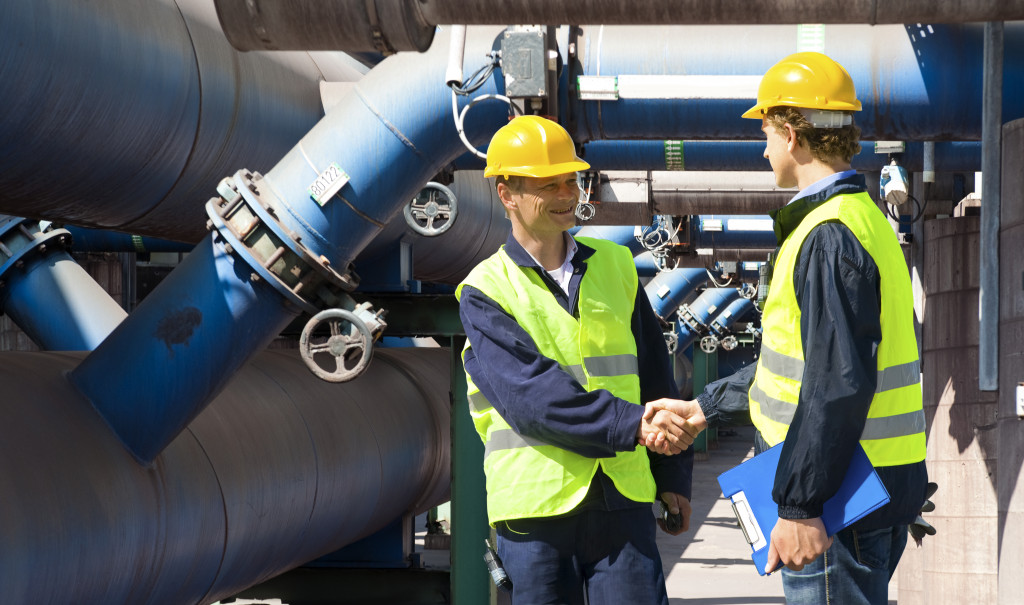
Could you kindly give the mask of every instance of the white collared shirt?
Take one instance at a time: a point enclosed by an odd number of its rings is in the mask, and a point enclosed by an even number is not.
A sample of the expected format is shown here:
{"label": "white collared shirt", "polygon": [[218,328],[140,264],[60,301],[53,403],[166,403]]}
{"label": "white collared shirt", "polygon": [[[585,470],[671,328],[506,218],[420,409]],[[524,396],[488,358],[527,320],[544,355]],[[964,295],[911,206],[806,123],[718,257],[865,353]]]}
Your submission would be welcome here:
{"label": "white collared shirt", "polygon": [[[564,236],[566,241],[566,256],[561,266],[553,270],[546,271],[563,291],[568,296],[569,283],[573,273],[572,260],[578,249],[576,242],[572,236],[565,232]],[[539,266],[543,267],[543,265],[527,251],[533,261]]]}

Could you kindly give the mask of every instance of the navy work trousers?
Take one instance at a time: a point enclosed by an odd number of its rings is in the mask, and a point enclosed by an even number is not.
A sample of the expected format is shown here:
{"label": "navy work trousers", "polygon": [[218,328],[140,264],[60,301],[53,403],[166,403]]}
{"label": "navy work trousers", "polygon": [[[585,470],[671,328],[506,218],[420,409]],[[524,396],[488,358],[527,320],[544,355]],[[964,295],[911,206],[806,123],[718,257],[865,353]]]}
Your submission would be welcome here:
{"label": "navy work trousers", "polygon": [[662,562],[655,541],[656,522],[648,505],[611,511],[585,510],[569,516],[550,519],[533,519],[515,520],[497,523],[497,551],[513,584],[512,605],[668,605]]}

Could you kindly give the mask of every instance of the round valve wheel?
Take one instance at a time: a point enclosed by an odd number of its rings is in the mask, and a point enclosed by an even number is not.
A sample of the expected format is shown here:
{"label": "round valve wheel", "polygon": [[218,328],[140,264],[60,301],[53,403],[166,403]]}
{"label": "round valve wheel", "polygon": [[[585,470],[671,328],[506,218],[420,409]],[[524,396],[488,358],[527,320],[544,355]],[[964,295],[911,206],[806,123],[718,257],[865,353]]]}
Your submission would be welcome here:
{"label": "round valve wheel", "polygon": [[713,353],[717,350],[719,343],[718,339],[713,336],[706,336],[701,339],[700,343],[700,347],[702,351],[709,354]]}
{"label": "round valve wheel", "polygon": [[410,228],[422,235],[430,237],[436,236],[448,230],[455,221],[457,214],[457,202],[455,194],[447,187],[438,183],[430,182],[405,206],[404,213],[406,221]]}
{"label": "round valve wheel", "polygon": [[[338,383],[350,381],[363,373],[368,366],[371,358],[373,337],[365,322],[349,311],[341,309],[328,309],[315,314],[306,325],[301,334],[299,344],[300,356],[314,374],[325,381]],[[329,370],[324,367],[334,367]]]}

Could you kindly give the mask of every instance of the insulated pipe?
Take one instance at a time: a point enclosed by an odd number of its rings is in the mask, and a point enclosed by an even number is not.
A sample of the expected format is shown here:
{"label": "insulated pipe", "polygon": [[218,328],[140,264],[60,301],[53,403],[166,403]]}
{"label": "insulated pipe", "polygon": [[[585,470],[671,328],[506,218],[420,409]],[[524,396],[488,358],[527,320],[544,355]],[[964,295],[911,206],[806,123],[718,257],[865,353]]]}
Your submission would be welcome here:
{"label": "insulated pipe", "polygon": [[684,350],[698,338],[708,333],[710,322],[721,309],[740,297],[737,288],[708,288],[691,303],[680,305],[678,311],[678,318],[676,322],[676,332],[678,337],[677,350]]}
{"label": "insulated pipe", "polygon": [[656,314],[663,319],[667,319],[692,292],[706,281],[708,277],[706,269],[688,268],[678,268],[672,270],[660,272],[649,282],[645,286],[645,290]]}
{"label": "insulated pipe", "polygon": [[641,253],[644,249],[640,242],[636,239],[634,226],[591,226],[584,224],[576,233],[576,235],[611,241],[615,243],[629,248],[634,256]]}
{"label": "insulated pipe", "polygon": [[155,252],[186,253],[192,250],[193,245],[186,243],[113,231],[86,228],[69,225],[63,227],[72,237],[74,250],[82,252],[129,252],[146,253]]}
{"label": "insulated pipe", "polygon": [[0,406],[4,437],[0,442],[0,494],[0,598],[7,603],[99,603],[172,604],[213,602],[370,535],[403,515],[415,515],[447,500],[450,486],[449,353],[447,349],[381,349],[365,375],[347,384],[326,383],[310,375],[295,351],[262,351],[149,468],[137,466],[64,376],[80,362],[82,353],[0,353],[0,378],[5,390]]}
{"label": "insulated pipe", "polygon": [[64,229],[45,230],[39,222],[15,217],[0,218],[0,308],[40,349],[48,350],[90,351],[108,336],[127,314],[67,252],[72,238]]}
{"label": "insulated pipe", "polygon": [[[593,170],[643,170],[658,171],[675,170],[698,171],[738,171],[769,170],[770,166],[764,157],[765,143],[761,141],[589,141],[583,148],[583,156]],[[981,144],[977,142],[947,142],[934,143],[934,171],[949,172],[974,172],[981,169]],[[875,142],[861,141],[861,152],[853,156],[852,167],[857,170],[879,171],[889,163],[889,153],[875,153]],[[916,172],[924,169],[924,149],[926,142],[906,141],[904,152],[896,155],[900,164],[908,170]]]}
{"label": "insulated pipe", "polygon": [[[264,177],[243,170],[223,180],[207,206],[213,231],[71,375],[72,382],[86,395],[130,451],[143,463],[149,463],[206,406],[251,354],[267,345],[301,310],[314,313],[319,306],[340,306],[341,289],[352,289],[356,281],[348,271],[352,260],[426,181],[457,154],[461,144],[455,128],[447,121],[451,107],[437,50],[422,54],[406,54],[385,59]],[[498,129],[508,112],[504,104],[484,104],[467,127],[467,135],[478,143]],[[338,195],[324,196],[323,205],[311,196],[311,183],[332,166],[339,166],[349,177]],[[494,45],[494,33],[478,32],[470,46],[478,56]],[[423,78],[421,98],[395,92],[409,85],[408,73]],[[495,92],[493,77],[480,93]]]}
{"label": "insulated pipe", "polygon": [[0,212],[15,215],[195,243],[205,235],[202,206],[220,179],[243,164],[259,171],[270,167],[323,115],[319,81],[351,81],[362,77],[350,58],[339,53],[238,53],[231,48],[218,28],[212,0],[157,0],[148,2],[39,0],[5,2],[0,23],[0,101]]}
{"label": "insulated pipe", "polygon": [[[599,26],[585,26],[571,45],[579,54],[567,63],[574,67],[567,76],[574,87],[567,110],[575,123],[574,136],[581,144],[596,139],[763,139],[759,122],[738,117],[753,104],[760,78],[774,63],[797,49],[799,26],[766,26],[733,27],[674,26],[654,28]],[[852,77],[864,109],[854,117],[865,140],[940,140],[971,141],[981,139],[981,106],[974,93],[982,88],[983,24],[968,23],[960,25],[846,25],[826,26],[822,32],[824,51],[844,66]],[[1005,80],[1008,86],[1002,107],[1004,121],[1024,116],[1024,105],[1010,101],[1021,97],[1024,84],[1024,23],[1005,24]],[[601,76],[617,91],[618,100],[592,100],[598,90],[587,82]],[[795,22],[808,23],[804,14]],[[935,23],[934,16],[919,23]]]}

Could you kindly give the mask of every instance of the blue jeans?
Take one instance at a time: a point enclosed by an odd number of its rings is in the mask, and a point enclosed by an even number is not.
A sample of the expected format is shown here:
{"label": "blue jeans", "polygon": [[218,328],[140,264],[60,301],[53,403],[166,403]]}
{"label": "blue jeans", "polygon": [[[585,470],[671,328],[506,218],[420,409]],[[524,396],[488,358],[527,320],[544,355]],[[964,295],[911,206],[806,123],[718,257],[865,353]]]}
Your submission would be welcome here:
{"label": "blue jeans", "polygon": [[833,544],[825,553],[799,571],[782,568],[783,585],[787,603],[793,605],[885,605],[888,601],[888,585],[906,545],[907,539],[907,525],[900,525],[882,529],[863,531],[847,529],[836,534]]}
{"label": "blue jeans", "polygon": [[527,519],[497,523],[497,551],[513,584],[512,605],[668,605],[662,561],[655,540],[656,524],[649,505],[612,511],[586,510],[570,516],[548,519]]}

